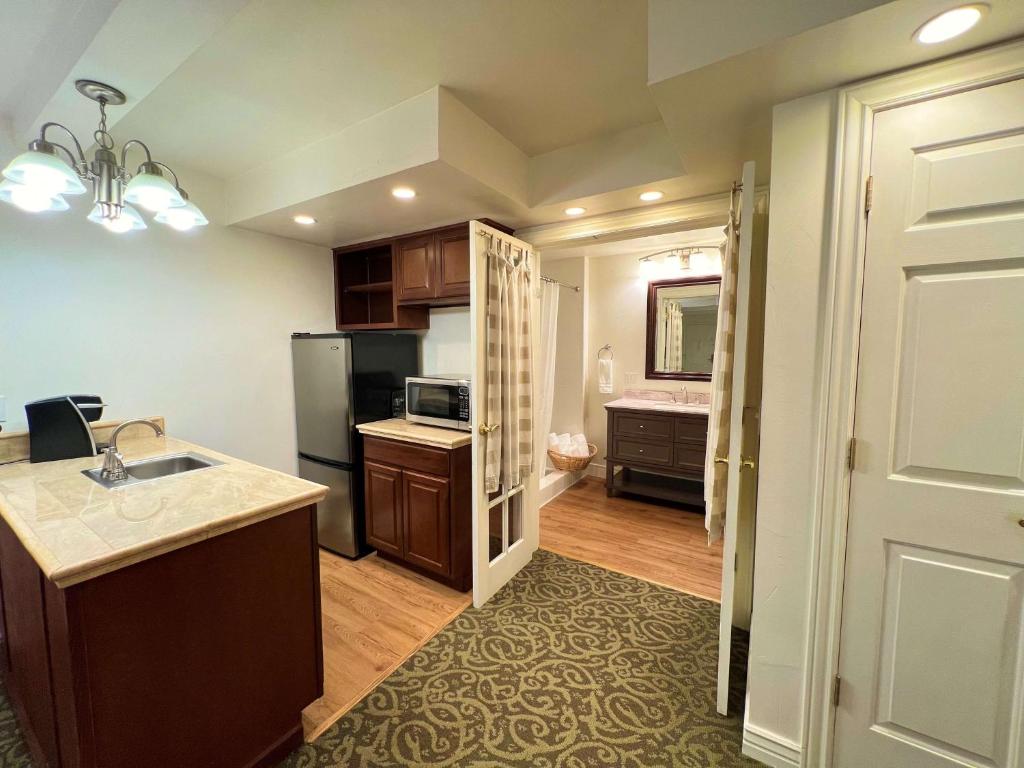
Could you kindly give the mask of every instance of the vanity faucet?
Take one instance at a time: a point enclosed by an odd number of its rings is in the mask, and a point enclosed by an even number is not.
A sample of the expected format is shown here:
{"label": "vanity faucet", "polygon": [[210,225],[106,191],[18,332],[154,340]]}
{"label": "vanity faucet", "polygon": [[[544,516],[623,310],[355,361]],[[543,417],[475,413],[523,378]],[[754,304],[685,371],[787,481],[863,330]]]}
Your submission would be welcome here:
{"label": "vanity faucet", "polygon": [[127,427],[135,425],[147,425],[153,429],[157,437],[164,436],[164,431],[160,426],[152,421],[144,419],[135,419],[124,422],[114,429],[111,435],[109,446],[104,451],[104,460],[100,475],[102,479],[112,481],[124,481],[128,476],[123,461],[123,457],[117,448],[117,440],[120,433]]}

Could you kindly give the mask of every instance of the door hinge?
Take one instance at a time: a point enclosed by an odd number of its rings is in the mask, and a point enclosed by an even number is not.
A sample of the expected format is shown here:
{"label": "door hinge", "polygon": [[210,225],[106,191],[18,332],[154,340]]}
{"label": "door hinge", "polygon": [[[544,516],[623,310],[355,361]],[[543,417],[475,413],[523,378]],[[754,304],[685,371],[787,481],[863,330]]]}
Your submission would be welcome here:
{"label": "door hinge", "polygon": [[734,555],[734,572],[738,572],[739,564],[739,562],[738,553]]}
{"label": "door hinge", "polygon": [[866,181],[865,192],[864,211],[866,215],[871,211],[873,202],[873,176],[869,176]]}
{"label": "door hinge", "polygon": [[857,442],[856,438],[852,437],[849,440],[847,452],[847,467],[850,472],[854,471],[856,463],[857,446]]}
{"label": "door hinge", "polygon": [[838,675],[833,678],[832,687],[832,703],[833,707],[838,707],[840,699],[841,679]]}

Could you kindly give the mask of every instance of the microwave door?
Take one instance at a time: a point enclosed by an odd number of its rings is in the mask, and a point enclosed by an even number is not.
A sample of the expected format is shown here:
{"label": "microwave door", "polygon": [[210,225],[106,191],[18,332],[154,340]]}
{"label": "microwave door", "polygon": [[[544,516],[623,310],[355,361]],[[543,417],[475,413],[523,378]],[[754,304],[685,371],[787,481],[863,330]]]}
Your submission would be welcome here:
{"label": "microwave door", "polygon": [[410,382],[407,395],[408,399],[407,408],[409,413],[418,416],[449,422],[458,420],[458,391],[456,387],[446,385],[426,384]]}

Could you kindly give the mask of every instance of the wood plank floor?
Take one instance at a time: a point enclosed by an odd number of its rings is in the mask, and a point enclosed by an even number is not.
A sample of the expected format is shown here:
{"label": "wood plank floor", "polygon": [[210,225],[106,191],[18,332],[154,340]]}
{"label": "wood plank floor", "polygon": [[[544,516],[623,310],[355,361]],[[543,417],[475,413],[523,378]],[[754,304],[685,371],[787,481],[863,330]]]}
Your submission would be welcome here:
{"label": "wood plank floor", "polygon": [[720,596],[722,560],[722,541],[708,547],[703,514],[677,507],[650,503],[625,497],[606,498],[604,483],[595,478],[586,478],[540,509],[540,547],[553,552],[719,602]]}
{"label": "wood plank floor", "polygon": [[472,595],[458,592],[373,555],[354,561],[320,550],[321,601],[324,651],[324,695],[303,711],[304,736],[308,742],[317,737],[470,604]]}

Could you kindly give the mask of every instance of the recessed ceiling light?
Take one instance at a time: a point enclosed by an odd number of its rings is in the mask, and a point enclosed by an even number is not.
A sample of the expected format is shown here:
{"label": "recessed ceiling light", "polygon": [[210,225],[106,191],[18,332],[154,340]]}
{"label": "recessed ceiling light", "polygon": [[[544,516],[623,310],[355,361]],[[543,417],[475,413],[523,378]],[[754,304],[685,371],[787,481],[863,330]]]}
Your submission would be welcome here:
{"label": "recessed ceiling light", "polygon": [[304,214],[294,215],[293,220],[294,222],[301,225],[314,225],[317,221],[314,217]]}
{"label": "recessed ceiling light", "polygon": [[987,5],[979,3],[961,6],[948,10],[929,20],[915,32],[914,37],[918,42],[925,44],[931,44],[943,42],[956,37],[966,32],[978,23],[982,16],[988,9]]}
{"label": "recessed ceiling light", "polygon": [[639,195],[640,200],[647,202],[650,202],[659,200],[664,196],[663,192],[655,190],[651,190],[643,192]]}
{"label": "recessed ceiling light", "polygon": [[585,213],[586,209],[582,207],[575,206],[564,209],[565,214],[571,216],[577,216],[581,215]]}
{"label": "recessed ceiling light", "polygon": [[406,187],[397,187],[392,189],[392,195],[399,199],[411,199],[416,196],[416,192],[412,188]]}

